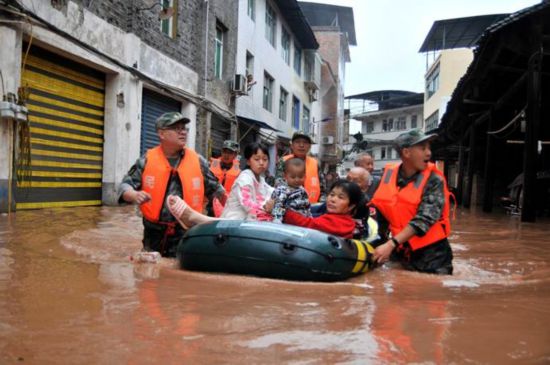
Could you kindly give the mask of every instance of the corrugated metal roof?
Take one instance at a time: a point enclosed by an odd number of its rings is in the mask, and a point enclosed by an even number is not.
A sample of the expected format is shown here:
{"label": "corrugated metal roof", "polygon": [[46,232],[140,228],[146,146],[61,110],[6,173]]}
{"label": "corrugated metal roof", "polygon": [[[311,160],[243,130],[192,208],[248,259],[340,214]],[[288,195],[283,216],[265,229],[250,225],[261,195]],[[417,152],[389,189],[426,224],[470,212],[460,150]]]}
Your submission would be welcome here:
{"label": "corrugated metal roof", "polygon": [[496,22],[508,17],[509,14],[493,14],[489,15],[476,16],[441,20],[434,22],[419,51],[420,52],[436,51],[444,49],[465,48],[470,48],[474,46],[486,29]]}
{"label": "corrugated metal roof", "polygon": [[[443,131],[455,122],[464,120],[464,116],[458,111],[463,103],[463,99],[467,92],[479,82],[476,79],[476,75],[485,74],[488,64],[488,60],[495,56],[488,54],[484,51],[492,46],[492,40],[497,36],[506,31],[510,27],[515,25],[520,21],[544,9],[550,9],[550,2],[544,2],[531,6],[513,13],[488,27],[478,40],[474,54],[474,58],[463,77],[459,81],[453,92],[445,113],[442,118],[442,122],[437,130]],[[527,65],[524,66],[526,71]]]}
{"label": "corrugated metal roof", "polygon": [[299,4],[308,21],[311,26],[338,26],[343,32],[347,34],[349,45],[357,45],[354,22],[353,8],[348,7],[300,1]]}
{"label": "corrugated metal roof", "polygon": [[319,45],[311,28],[300,6],[296,0],[275,0],[274,2],[280,10],[284,18],[287,22],[292,32],[298,40],[302,49],[318,49]]}

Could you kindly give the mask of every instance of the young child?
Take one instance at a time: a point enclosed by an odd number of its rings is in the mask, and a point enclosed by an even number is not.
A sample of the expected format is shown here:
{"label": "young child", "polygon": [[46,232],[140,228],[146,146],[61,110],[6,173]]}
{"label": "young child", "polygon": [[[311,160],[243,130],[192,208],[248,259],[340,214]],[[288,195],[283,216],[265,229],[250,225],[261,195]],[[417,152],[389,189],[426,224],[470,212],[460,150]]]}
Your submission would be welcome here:
{"label": "young child", "polygon": [[273,208],[271,212],[274,223],[282,223],[285,213],[288,208],[307,217],[311,217],[310,206],[308,195],[303,185],[304,184],[306,168],[304,160],[297,158],[290,158],[284,162],[284,181],[280,185],[276,187],[271,196],[274,201]]}
{"label": "young child", "polygon": [[[259,143],[253,143],[246,146],[244,152],[244,156],[247,162],[247,168],[241,172],[233,184],[231,191],[220,218],[225,219],[243,220],[246,219],[264,221],[272,221],[272,216],[264,210],[264,205],[273,192],[273,188],[266,183],[263,174],[267,169],[269,158],[267,147]],[[182,226],[186,227],[190,227],[194,225],[218,220],[218,218],[209,217],[187,208],[187,204],[181,199],[175,196],[169,196],[167,200],[168,206],[170,211]]]}
{"label": "young child", "polygon": [[220,218],[240,220],[238,219],[246,219],[262,221],[272,221],[272,216],[264,210],[264,204],[269,200],[274,188],[267,184],[265,180],[264,175],[269,163],[269,156],[267,147],[260,143],[255,142],[246,146],[244,152],[244,156],[247,162],[247,168],[240,173],[233,185],[232,189]]}
{"label": "young child", "polygon": [[352,238],[356,223],[353,217],[357,205],[361,202],[362,196],[362,192],[358,185],[352,182],[345,180],[338,180],[332,186],[326,200],[326,207],[327,213],[315,218],[305,216],[291,210],[287,210],[284,217],[284,223],[310,228],[314,229],[346,238]]}

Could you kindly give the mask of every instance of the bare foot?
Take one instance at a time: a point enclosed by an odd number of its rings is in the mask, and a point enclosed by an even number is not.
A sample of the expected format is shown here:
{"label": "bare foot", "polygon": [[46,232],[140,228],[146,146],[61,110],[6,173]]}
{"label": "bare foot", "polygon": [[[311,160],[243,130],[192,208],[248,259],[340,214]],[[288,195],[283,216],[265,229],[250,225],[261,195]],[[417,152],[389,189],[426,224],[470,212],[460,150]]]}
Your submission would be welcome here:
{"label": "bare foot", "polygon": [[206,223],[218,220],[218,219],[206,216],[192,209],[184,200],[177,196],[173,195],[169,195],[167,198],[167,204],[168,208],[172,214],[181,225],[186,229],[198,224]]}
{"label": "bare foot", "polygon": [[166,202],[170,212],[182,226],[186,230],[193,226],[195,224],[189,220],[189,216],[192,210],[184,200],[177,196],[173,195],[169,195]]}

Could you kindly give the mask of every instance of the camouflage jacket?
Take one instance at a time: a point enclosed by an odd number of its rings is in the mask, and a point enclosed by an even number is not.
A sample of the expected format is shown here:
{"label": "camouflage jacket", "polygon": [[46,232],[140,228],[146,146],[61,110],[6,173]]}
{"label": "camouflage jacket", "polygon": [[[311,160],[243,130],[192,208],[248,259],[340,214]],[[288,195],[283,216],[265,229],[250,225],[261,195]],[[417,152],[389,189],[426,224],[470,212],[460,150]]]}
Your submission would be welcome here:
{"label": "camouflage jacket", "polygon": [[[118,199],[119,203],[123,203],[122,194],[131,188],[137,191],[141,189],[142,176],[146,163],[146,158],[143,154],[129,170],[119,186],[118,191]],[[221,197],[225,192],[224,188],[210,170],[209,165],[206,159],[199,155],[199,159],[201,171],[204,178],[204,182],[205,196],[210,200],[214,197]],[[182,197],[182,184],[177,174],[171,176],[168,185],[166,196],[171,194]],[[160,216],[160,221],[169,222],[176,220],[169,211],[164,201]],[[180,157],[168,159],[171,166],[176,168],[183,157],[183,153]]]}
{"label": "camouflage jacket", "polygon": [[[441,216],[445,202],[444,191],[444,181],[439,175],[432,173],[428,179],[424,188],[421,200],[416,214],[408,224],[414,229],[417,236],[424,236],[431,227]],[[419,173],[417,173],[408,178],[404,178],[400,168],[397,180],[397,185],[401,188],[405,187],[406,185],[415,181]],[[387,237],[388,222],[378,211],[377,218],[383,235]]]}

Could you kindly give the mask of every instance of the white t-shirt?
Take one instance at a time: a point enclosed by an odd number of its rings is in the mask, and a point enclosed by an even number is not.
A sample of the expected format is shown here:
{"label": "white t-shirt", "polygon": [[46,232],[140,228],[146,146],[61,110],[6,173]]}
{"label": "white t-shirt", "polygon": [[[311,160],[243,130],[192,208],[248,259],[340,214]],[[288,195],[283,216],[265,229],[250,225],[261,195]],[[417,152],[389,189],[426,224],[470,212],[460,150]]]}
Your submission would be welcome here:
{"label": "white t-shirt", "polygon": [[253,172],[249,169],[244,169],[238,176],[234,183],[221,216],[221,218],[240,220],[242,219],[257,220],[265,220],[266,213],[263,210],[264,203],[269,200],[274,188],[267,184],[264,177],[260,175],[260,181],[257,180]]}

